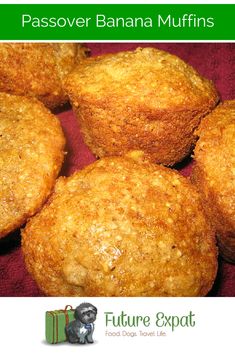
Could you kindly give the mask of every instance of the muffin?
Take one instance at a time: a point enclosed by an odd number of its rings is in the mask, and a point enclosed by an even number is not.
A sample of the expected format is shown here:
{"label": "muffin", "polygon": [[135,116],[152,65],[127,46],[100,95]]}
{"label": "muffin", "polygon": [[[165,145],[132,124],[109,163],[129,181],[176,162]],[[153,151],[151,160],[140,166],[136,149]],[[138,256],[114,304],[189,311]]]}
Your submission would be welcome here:
{"label": "muffin", "polygon": [[214,234],[205,217],[199,195],[193,185],[186,179],[173,170],[142,160],[142,152],[134,151],[127,156],[117,157],[106,157],[67,178],[63,177],[58,179],[54,193],[39,214],[30,219],[22,233],[22,244],[25,261],[28,269],[40,287],[46,294],[54,296],[204,296],[211,289],[217,270],[217,253]]}
{"label": "muffin", "polygon": [[202,122],[197,132],[199,139],[194,152],[195,164],[192,176],[192,180],[200,191],[205,203],[207,215],[216,229],[220,251],[224,258],[235,263],[235,169],[235,100],[222,103],[209,115]]}
{"label": "muffin", "polygon": [[35,99],[9,95],[4,93],[0,93],[0,202],[0,238],[24,224],[28,217],[32,215],[39,210],[49,195],[53,187],[62,163],[64,154],[63,150],[65,141],[61,127],[56,117],[51,114],[43,105]]}
{"label": "muffin", "polygon": [[199,75],[193,68],[177,57],[166,52],[152,48],[139,48],[134,51],[129,51],[89,58],[75,68],[65,81],[64,85],[79,121],[85,142],[94,154],[99,157],[125,154],[128,150],[137,149],[143,150],[148,158],[153,162],[173,165],[189,154],[196,138],[193,133],[202,118],[212,110],[218,101],[218,95],[213,84]]}
{"label": "muffin", "polygon": [[36,97],[44,103],[47,107],[52,109],[59,105],[65,103],[68,99],[62,87],[62,81],[66,75],[70,72],[77,63],[86,56],[86,50],[82,45],[73,43],[0,43],[0,91],[16,95],[23,95],[32,97]]}

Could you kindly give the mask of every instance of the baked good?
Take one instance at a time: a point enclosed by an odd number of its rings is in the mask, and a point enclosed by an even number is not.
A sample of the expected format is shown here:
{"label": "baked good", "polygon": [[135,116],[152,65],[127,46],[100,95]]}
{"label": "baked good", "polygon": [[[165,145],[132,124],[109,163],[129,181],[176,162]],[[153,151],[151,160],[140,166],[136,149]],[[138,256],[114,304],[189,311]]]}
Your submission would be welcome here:
{"label": "baked good", "polygon": [[9,95],[4,93],[0,93],[0,238],[24,224],[28,217],[38,211],[49,195],[53,187],[62,163],[64,154],[63,150],[65,141],[60,124],[56,117],[49,112],[43,105],[35,99]]}
{"label": "baked good", "polygon": [[69,178],[62,177],[58,179],[54,192],[40,213],[31,218],[22,232],[22,247],[27,268],[40,287],[46,294],[54,296],[204,296],[211,288],[217,271],[217,253],[214,234],[204,215],[204,211],[197,191],[189,181],[174,171],[142,160],[143,152],[134,151],[124,157],[106,157],[73,174]]}
{"label": "baked good", "polygon": [[152,48],[139,48],[134,51],[128,51],[88,58],[81,65],[77,66],[65,80],[64,85],[79,121],[85,142],[96,156],[124,155],[129,150],[138,149],[143,150],[148,157],[154,162],[172,166],[189,154],[196,138],[193,133],[202,118],[213,109],[218,101],[218,95],[212,82],[203,78],[189,65],[177,57],[166,52]]}
{"label": "baked good", "polygon": [[220,250],[225,259],[235,262],[235,166],[235,100],[222,102],[210,115],[203,120],[197,132],[199,138],[194,152],[195,164],[193,169],[192,180],[200,191],[205,203],[207,215],[216,229]]}
{"label": "baked good", "polygon": [[24,95],[38,98],[48,107],[52,109],[59,105],[65,103],[68,99],[62,87],[62,81],[77,63],[86,56],[87,49],[80,44],[70,43],[0,43],[0,91],[17,95]]}

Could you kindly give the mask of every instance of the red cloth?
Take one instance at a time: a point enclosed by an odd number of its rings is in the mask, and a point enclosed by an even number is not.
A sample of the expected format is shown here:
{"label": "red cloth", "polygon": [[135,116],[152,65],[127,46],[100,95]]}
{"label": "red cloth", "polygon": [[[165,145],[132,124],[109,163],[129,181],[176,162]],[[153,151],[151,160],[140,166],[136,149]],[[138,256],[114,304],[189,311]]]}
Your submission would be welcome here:
{"label": "red cloth", "polygon": [[[91,48],[92,55],[97,55],[110,52],[116,52],[122,50],[134,49],[139,46],[154,46],[168,51],[177,55],[192,65],[204,76],[214,81],[221,95],[222,100],[235,98],[235,86],[234,82],[235,74],[235,43],[144,43],[91,43],[87,45]],[[43,296],[43,294],[38,288],[36,284],[28,273],[25,267],[20,246],[20,239],[19,230],[0,241],[0,296]],[[61,174],[68,175],[94,161],[94,157],[83,142],[76,119],[68,106],[68,110],[58,114],[67,140],[67,149],[68,153]],[[219,271],[213,288],[209,295],[212,296],[235,296],[235,265],[229,264],[219,258]],[[186,177],[190,174],[191,166],[191,162],[189,158],[177,167]]]}

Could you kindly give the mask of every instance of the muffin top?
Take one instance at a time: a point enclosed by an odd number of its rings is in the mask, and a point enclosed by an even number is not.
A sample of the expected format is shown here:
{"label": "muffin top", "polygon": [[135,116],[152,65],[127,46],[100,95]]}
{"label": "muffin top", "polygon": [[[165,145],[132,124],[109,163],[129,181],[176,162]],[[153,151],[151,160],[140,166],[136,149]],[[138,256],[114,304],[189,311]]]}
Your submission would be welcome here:
{"label": "muffin top", "polygon": [[212,82],[205,79],[199,75],[197,71],[176,56],[170,54],[170,53],[153,48],[138,48],[134,51],[128,51],[88,58],[79,66],[74,69],[65,82],[65,87],[72,98],[72,101],[76,102],[75,97],[81,97],[85,100],[94,100],[102,105],[109,102],[112,104],[120,104],[120,98],[123,104],[139,104],[149,109],[170,110],[176,110],[197,108],[201,105],[211,105],[218,97],[215,88]]}
{"label": "muffin top", "polygon": [[0,202],[0,237],[15,229],[24,223],[29,215],[34,214],[37,209],[41,207],[42,203],[50,192],[62,163],[64,154],[63,150],[65,142],[62,130],[56,117],[49,112],[43,105],[35,99],[32,99],[0,93]]}
{"label": "muffin top", "polygon": [[30,220],[23,232],[23,249],[27,267],[43,290],[50,295],[108,296],[190,296],[205,295],[212,286],[217,267],[214,235],[204,216],[204,212],[196,189],[183,177],[176,172],[164,167],[141,161],[142,152],[134,151],[123,157],[106,157],[67,178],[59,178],[53,195],[42,211]]}
{"label": "muffin top", "polygon": [[235,186],[235,100],[222,102],[213,112],[203,119],[196,133],[199,137],[194,153],[195,155],[196,165],[201,171],[207,183],[209,189],[212,189],[216,201],[220,208],[224,210],[224,215],[227,214],[233,230],[235,226],[235,196],[234,192]]}
{"label": "muffin top", "polygon": [[62,88],[62,80],[74,67],[80,60],[84,58],[87,50],[82,45],[73,43],[0,43],[0,91],[18,95],[24,95],[38,98],[46,105],[51,108],[66,101],[66,97]]}

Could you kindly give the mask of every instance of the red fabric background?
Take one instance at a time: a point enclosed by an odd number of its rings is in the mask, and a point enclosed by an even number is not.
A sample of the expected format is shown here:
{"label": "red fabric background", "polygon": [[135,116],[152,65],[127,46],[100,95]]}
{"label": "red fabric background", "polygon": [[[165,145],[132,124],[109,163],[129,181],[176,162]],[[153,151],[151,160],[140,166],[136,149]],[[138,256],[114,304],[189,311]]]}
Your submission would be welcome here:
{"label": "red fabric background", "polygon": [[[91,55],[96,55],[111,52],[134,49],[139,46],[145,47],[152,46],[166,50],[177,55],[192,65],[204,76],[214,81],[218,89],[223,100],[235,98],[235,43],[144,43],[90,43]],[[38,288],[36,284],[28,273],[25,267],[20,246],[20,237],[19,230],[0,241],[0,296],[43,296],[43,294]],[[83,142],[76,120],[68,105],[63,112],[58,113],[67,141],[67,148],[68,154],[61,172],[62,175],[68,175],[94,161],[95,159]],[[235,296],[235,265],[226,263],[221,259],[219,259],[219,271],[213,288],[208,296]],[[189,158],[176,167],[186,176],[190,175],[191,166],[191,162]]]}

